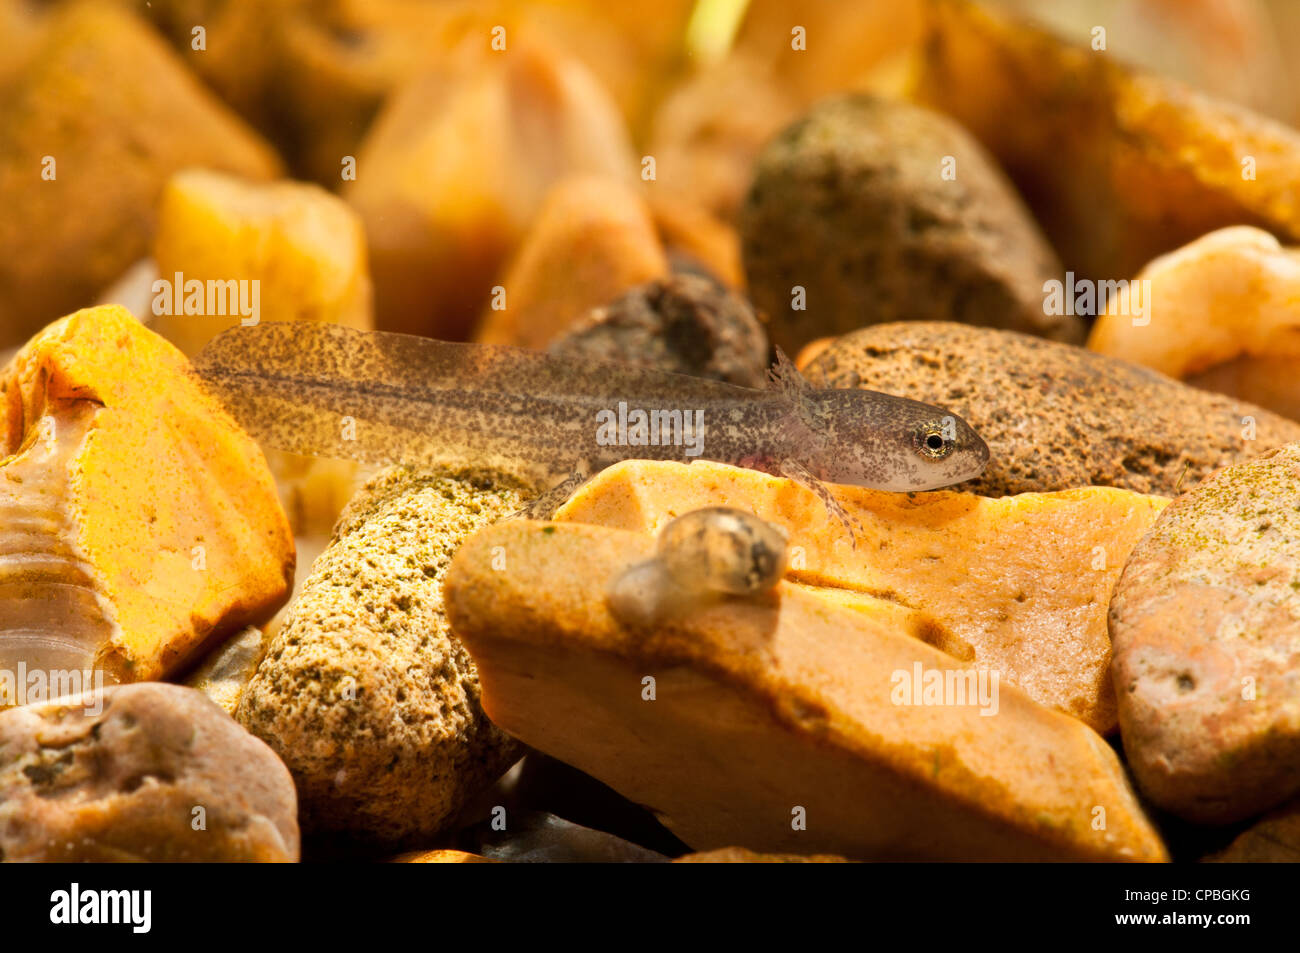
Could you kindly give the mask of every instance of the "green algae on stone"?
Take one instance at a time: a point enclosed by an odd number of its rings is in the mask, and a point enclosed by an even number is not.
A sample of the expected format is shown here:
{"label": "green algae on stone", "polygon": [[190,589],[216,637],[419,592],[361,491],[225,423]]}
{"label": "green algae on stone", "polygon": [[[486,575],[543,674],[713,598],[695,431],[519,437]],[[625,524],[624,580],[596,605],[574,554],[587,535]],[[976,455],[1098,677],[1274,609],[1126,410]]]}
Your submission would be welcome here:
{"label": "green algae on stone", "polygon": [[[1205,823],[1229,823],[1274,807],[1300,791],[1300,596],[1293,582],[1300,567],[1300,513],[1293,502],[1300,475],[1300,444],[1288,444],[1250,461],[1225,468],[1169,505],[1131,554],[1111,603],[1112,667],[1125,750],[1139,785],[1156,804],[1184,818]],[[1268,532],[1258,532],[1262,515],[1268,519]]]}

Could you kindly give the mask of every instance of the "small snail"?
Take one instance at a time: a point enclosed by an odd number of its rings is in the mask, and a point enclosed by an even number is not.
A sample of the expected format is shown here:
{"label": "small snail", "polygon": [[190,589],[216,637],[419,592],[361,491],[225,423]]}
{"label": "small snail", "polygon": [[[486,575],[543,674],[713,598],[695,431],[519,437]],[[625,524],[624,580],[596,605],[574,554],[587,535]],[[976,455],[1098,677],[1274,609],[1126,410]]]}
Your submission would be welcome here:
{"label": "small snail", "polygon": [[635,625],[649,625],[663,620],[669,614],[723,598],[752,596],[768,591],[780,581],[787,566],[787,537],[783,531],[750,513],[730,507],[709,507],[690,512],[671,521],[659,532],[655,557],[628,569],[613,580],[607,597],[612,611],[623,621]]}

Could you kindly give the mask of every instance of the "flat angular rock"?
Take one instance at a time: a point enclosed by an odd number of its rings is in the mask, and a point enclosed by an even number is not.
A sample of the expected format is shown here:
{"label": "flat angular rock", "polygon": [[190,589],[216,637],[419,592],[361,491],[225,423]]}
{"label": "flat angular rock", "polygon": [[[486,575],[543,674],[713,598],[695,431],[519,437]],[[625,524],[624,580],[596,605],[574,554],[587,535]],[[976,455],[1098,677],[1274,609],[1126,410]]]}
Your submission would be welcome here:
{"label": "flat angular rock", "polygon": [[[188,314],[176,308],[175,276],[179,273],[185,281],[257,282],[257,321],[322,321],[368,330],[372,326],[371,291],[364,231],[359,216],[341,199],[312,184],[284,181],[261,183],[203,169],[188,169],[169,179],[160,200],[158,230],[153,243],[153,257],[172,294],[154,295],[155,329],[192,358],[218,332],[250,319],[231,300],[222,313]],[[241,306],[251,296],[237,298]]]}
{"label": "flat angular rock", "polygon": [[206,642],[268,618],[288,596],[295,556],[292,537],[262,452],[202,387],[182,354],[119,307],[106,306],[78,312],[49,326],[29,342],[0,373],[0,670],[12,670],[21,661],[32,669],[100,669],[109,682],[159,679],[183,669]]}
{"label": "flat angular rock", "polygon": [[1166,504],[1163,499],[1106,487],[992,499],[949,492],[899,494],[836,486],[836,499],[862,527],[854,550],[846,528],[827,511],[816,494],[791,481],[706,461],[689,464],[630,461],[603,470],[555,513],[556,520],[599,524],[654,535],[676,515],[707,506],[732,506],[748,511],[787,531],[794,556],[786,578],[827,589],[827,596],[848,606],[882,599],[924,615],[927,641],[970,664],[991,667],[1039,703],[1073,715],[1103,734],[1116,728],[1115,702],[1108,674],[1110,647],[1105,618],[1112,591],[1129,552]]}
{"label": "flat angular rock", "polygon": [[726,601],[675,616],[659,627],[627,626],[606,601],[612,581],[654,553],[654,542],[643,534],[590,525],[510,520],[472,535],[458,550],[445,579],[447,616],[479,664],[485,710],[496,723],[525,742],[600,779],[655,812],[669,829],[697,851],[740,845],[762,852],[831,853],[862,859],[1165,860],[1166,851],[1133,797],[1116,756],[1100,737],[1076,719],[1047,710],[1010,685],[1001,685],[997,713],[986,717],[975,704],[897,705],[898,672],[960,668],[962,663],[891,625],[906,611],[886,602],[875,615],[838,605],[788,581],[755,598]]}
{"label": "flat angular rock", "polygon": [[991,459],[982,476],[960,487],[989,497],[1097,485],[1168,496],[1190,489],[1219,467],[1241,461],[1300,437],[1300,424],[1248,403],[1196,389],[1139,366],[1079,348],[1014,333],[947,323],[915,322],[871,327],[836,339],[808,363],[804,373],[821,386],[873,389],[938,404],[963,417],[990,446]]}
{"label": "flat angular rock", "polygon": [[59,700],[0,711],[0,861],[81,862],[155,861],[160,862],[296,862],[300,855],[294,786],[287,770],[267,746],[242,730],[227,714],[196,690],[163,683],[145,683],[108,688],[100,695],[65,696]]}
{"label": "flat angular rock", "polygon": [[[318,321],[365,330],[373,328],[372,294],[364,229],[357,213],[340,198],[315,185],[286,181],[262,183],[204,169],[187,169],[171,177],[163,191],[153,251],[160,278],[167,283],[148,296],[154,315],[152,327],[192,358],[218,333],[246,322]],[[268,448],[265,455],[280,490],[282,504],[301,546],[322,545],[340,512],[364,479],[355,461],[300,456]],[[194,281],[214,290],[214,304],[230,289],[229,304],[194,315],[182,307],[186,288]]]}
{"label": "flat angular rock", "polygon": [[343,193],[365,221],[375,287],[376,323],[382,329],[457,339],[469,338],[506,264],[536,216],[550,187],[568,175],[591,174],[632,183],[638,167],[623,121],[599,82],[581,63],[550,48],[519,43],[504,56],[478,45],[468,64],[448,55],[392,94],[356,152],[359,173]]}
{"label": "flat angular rock", "polygon": [[1300,498],[1300,445],[1290,444],[1249,462],[1229,467],[1170,504],[1129,558],[1109,609],[1114,651],[1112,667],[1125,752],[1139,786],[1158,805],[1191,821],[1228,824],[1276,806],[1300,791]]}

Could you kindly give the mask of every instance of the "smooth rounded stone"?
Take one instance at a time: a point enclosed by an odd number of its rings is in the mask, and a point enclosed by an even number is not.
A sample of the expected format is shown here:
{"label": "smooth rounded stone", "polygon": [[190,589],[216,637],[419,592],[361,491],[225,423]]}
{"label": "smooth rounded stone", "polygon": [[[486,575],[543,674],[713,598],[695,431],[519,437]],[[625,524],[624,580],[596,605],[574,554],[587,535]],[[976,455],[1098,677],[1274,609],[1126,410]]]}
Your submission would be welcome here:
{"label": "smooth rounded stone", "polygon": [[712,378],[747,387],[762,388],[766,379],[769,346],[765,332],[745,297],[700,274],[678,274],[635,287],[606,305],[597,308],[549,347],[552,354],[599,361],[620,361],[693,376]]}
{"label": "smooth rounded stone", "polygon": [[1154,803],[1186,819],[1206,823],[1230,823],[1271,808],[1300,792],[1300,497],[1300,444],[1290,444],[1246,463],[1231,466],[1172,502],[1132,553],[1111,602],[1112,669],[1125,752],[1138,784]]}
{"label": "smooth rounded stone", "polygon": [[340,517],[332,541],[318,559],[241,698],[235,717],[250,731],[267,742],[288,765],[298,785],[304,831],[341,833],[372,841],[415,846],[428,842],[469,800],[488,787],[518,756],[518,746],[488,721],[480,708],[476,665],[459,641],[449,635],[443,610],[441,583],[446,566],[464,537],[478,527],[518,511],[525,497],[517,488],[489,474],[440,475],[397,466],[382,471],[359,492]]}
{"label": "smooth rounded stone", "polygon": [[[482,680],[484,709],[495,722],[529,745],[590,774],[653,813],[695,851],[742,845],[764,853],[832,853],[859,859],[1166,860],[1166,851],[1134,798],[1115,753],[1096,733],[1074,718],[1043,708],[1014,686],[1000,682],[996,713],[971,697],[909,701],[899,695],[899,682],[922,672],[974,671],[907,629],[916,612],[878,598],[873,608],[851,608],[814,587],[783,582],[764,598],[725,601],[648,630],[623,626],[604,599],[610,580],[654,554],[654,540],[646,534],[592,525],[511,520],[484,528],[464,541],[447,573],[444,596],[453,631],[471,648]],[[493,569],[494,557],[506,553],[510,571]]]}
{"label": "smooth rounded stone", "polygon": [[188,861],[295,862],[300,858],[295,789],[288,771],[267,746],[244,731],[222,710],[194,689],[162,683],[137,683],[0,712],[0,860],[57,862]]}
{"label": "smooth rounded stone", "polygon": [[1282,246],[1272,234],[1252,226],[1233,226],[1214,231],[1148,263],[1130,285],[1121,286],[1091,329],[1087,347],[1097,352],[1125,358],[1201,388],[1244,399],[1295,420],[1300,420],[1300,273],[1300,249]]}
{"label": "smooth rounded stone", "polygon": [[990,496],[1088,486],[1111,486],[1172,497],[1197,485],[1216,469],[1300,438],[1300,425],[1251,404],[1193,388],[1137,365],[1079,348],[1014,333],[935,321],[873,326],[835,340],[806,365],[805,374],[819,386],[866,388],[939,404],[964,418],[987,442],[992,456],[982,476],[958,488]]}
{"label": "smooth rounded stone", "polygon": [[[1043,286],[1063,270],[1015,191],[981,146],[949,118],[912,106],[859,94],[826,100],[782,132],[763,152],[740,218],[746,272],[755,306],[769,315],[773,343],[792,354],[812,339],[896,320],[947,320],[1026,332],[1069,342],[1082,341],[1084,327],[1077,316],[1045,312]],[[947,160],[955,161],[953,176],[944,176]]]}

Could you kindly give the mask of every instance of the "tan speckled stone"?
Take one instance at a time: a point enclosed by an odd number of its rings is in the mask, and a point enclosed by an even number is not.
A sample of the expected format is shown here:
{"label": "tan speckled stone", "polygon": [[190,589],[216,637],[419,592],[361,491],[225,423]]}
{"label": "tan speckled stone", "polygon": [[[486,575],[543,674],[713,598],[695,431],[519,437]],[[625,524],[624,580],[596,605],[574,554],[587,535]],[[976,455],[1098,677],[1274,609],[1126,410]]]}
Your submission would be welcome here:
{"label": "tan speckled stone", "polygon": [[1133,551],[1111,601],[1112,668],[1125,751],[1140,788],[1158,805],[1189,820],[1225,824],[1269,809],[1300,792],[1300,496],[1300,444],[1290,444],[1245,464],[1229,467],[1170,504]]}
{"label": "tan speckled stone", "polygon": [[319,558],[240,701],[236,718],[281,755],[299,784],[303,829],[340,832],[394,844],[433,836],[464,803],[492,783],[517,755],[517,746],[486,719],[479,706],[479,686],[474,663],[459,641],[449,637],[443,614],[440,578],[461,540],[474,529],[517,510],[523,501],[518,489],[488,479],[438,476],[398,467],[383,471],[364,487],[340,517],[333,540]]}
{"label": "tan speckled stone", "polygon": [[1251,404],[1193,388],[1142,367],[1075,347],[1004,331],[940,322],[897,323],[867,328],[837,339],[810,361],[804,373],[820,386],[862,387],[938,404],[963,417],[988,443],[992,457],[982,476],[959,487],[990,496],[1098,485],[1168,496],[1190,489],[1218,467],[1243,460],[1300,437],[1300,425]]}

